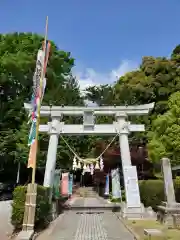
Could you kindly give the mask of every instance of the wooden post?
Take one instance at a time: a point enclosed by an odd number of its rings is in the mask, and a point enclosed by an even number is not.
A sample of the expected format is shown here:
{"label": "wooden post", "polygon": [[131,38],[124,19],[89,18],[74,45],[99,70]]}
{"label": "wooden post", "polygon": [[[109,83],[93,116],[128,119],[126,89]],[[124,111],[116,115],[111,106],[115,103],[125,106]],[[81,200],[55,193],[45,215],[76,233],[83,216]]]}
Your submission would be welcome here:
{"label": "wooden post", "polygon": [[25,209],[23,223],[23,231],[30,231],[34,230],[34,222],[35,218],[36,204],[37,188],[37,184],[28,184],[27,189],[26,200],[25,205]]}

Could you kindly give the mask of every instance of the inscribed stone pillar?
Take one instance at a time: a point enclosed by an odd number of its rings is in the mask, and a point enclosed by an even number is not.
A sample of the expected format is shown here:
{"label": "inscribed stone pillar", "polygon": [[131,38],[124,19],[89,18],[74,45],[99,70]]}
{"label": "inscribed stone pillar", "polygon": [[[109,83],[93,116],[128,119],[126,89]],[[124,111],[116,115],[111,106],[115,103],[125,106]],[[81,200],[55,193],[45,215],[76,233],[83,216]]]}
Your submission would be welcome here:
{"label": "inscribed stone pillar", "polygon": [[44,184],[42,184],[46,187],[52,187],[54,176],[55,169],[56,165],[56,158],[58,143],[59,135],[58,126],[59,122],[57,119],[53,119],[52,122],[50,131],[49,135],[50,133],[49,145],[48,149],[46,165],[44,179]]}
{"label": "inscribed stone pillar", "polygon": [[174,203],[176,202],[175,198],[174,187],[172,176],[172,173],[170,161],[168,158],[162,158],[162,168],[164,180],[164,184],[165,192],[167,200],[168,205],[169,204]]}

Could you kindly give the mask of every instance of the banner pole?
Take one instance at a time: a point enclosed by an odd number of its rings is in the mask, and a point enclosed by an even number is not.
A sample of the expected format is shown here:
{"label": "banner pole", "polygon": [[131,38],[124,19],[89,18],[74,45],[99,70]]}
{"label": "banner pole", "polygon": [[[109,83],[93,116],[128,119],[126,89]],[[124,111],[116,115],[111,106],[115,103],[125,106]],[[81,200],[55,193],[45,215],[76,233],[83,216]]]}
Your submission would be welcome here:
{"label": "banner pole", "polygon": [[[32,169],[32,184],[36,183],[35,182],[36,166],[37,159],[38,147],[38,139],[39,133],[40,117],[41,101],[42,89],[43,85],[44,73],[45,75],[44,70],[44,64],[42,65],[41,74],[40,83],[39,96],[40,100],[39,98],[39,103],[37,107],[37,112],[36,129],[36,136],[35,141],[36,141],[35,145],[36,143],[36,152],[34,161],[34,165]],[[44,46],[44,52],[46,52],[46,45],[48,29],[48,17],[47,15],[46,20],[45,34],[44,43],[45,43]]]}

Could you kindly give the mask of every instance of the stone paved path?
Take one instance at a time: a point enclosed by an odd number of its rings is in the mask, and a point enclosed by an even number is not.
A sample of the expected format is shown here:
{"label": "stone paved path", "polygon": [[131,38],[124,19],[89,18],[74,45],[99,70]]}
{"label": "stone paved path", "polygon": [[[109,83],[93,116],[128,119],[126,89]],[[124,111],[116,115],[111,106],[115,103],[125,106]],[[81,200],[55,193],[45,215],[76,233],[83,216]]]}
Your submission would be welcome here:
{"label": "stone paved path", "polygon": [[[52,228],[45,232],[36,239],[39,240],[119,240],[133,240],[134,238],[128,230],[124,226],[120,220],[112,212],[108,210],[104,210],[100,211],[93,209],[95,210],[83,211],[68,211],[61,215]],[[86,198],[88,199],[84,199],[84,206],[86,207],[91,206],[96,203],[97,203],[98,199],[92,199]],[[82,205],[82,200],[81,203]]]}
{"label": "stone paved path", "polygon": [[11,224],[11,201],[0,201],[0,240],[5,240],[9,239],[8,235],[12,235],[11,234],[13,230],[13,228]]}

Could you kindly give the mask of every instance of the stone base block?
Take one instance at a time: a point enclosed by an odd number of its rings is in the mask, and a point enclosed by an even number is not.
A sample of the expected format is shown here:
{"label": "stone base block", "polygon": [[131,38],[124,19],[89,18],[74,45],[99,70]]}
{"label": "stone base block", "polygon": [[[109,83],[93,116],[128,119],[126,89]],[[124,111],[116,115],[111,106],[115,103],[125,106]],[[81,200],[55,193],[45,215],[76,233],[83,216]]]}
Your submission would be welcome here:
{"label": "stone base block", "polygon": [[143,205],[142,203],[140,207],[129,207],[125,204],[127,203],[122,203],[121,208],[121,215],[123,218],[132,219],[141,219],[145,216],[144,215],[145,210]]}
{"label": "stone base block", "polygon": [[154,240],[152,239],[157,240],[165,240],[166,238],[164,234],[161,230],[155,229],[144,229],[144,240]]}
{"label": "stone base block", "polygon": [[180,203],[174,202],[171,203],[163,202],[162,201],[161,206],[167,207],[165,208],[170,209],[175,209],[179,211],[180,211]]}
{"label": "stone base block", "polygon": [[159,211],[158,213],[157,220],[161,222],[160,223],[164,224],[165,225],[169,228],[175,228],[179,229],[180,227],[180,214],[174,214],[172,213]]}
{"label": "stone base block", "polygon": [[158,206],[158,211],[157,220],[158,220],[163,224],[164,224],[169,228],[179,228],[180,226],[180,204],[178,203],[166,204],[168,203],[163,202],[161,206]]}
{"label": "stone base block", "polygon": [[34,233],[34,231],[32,230],[30,231],[21,231],[18,235],[15,240],[32,240]]}

